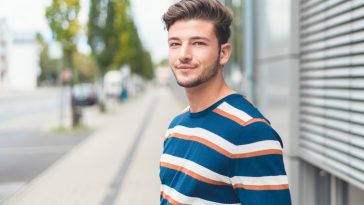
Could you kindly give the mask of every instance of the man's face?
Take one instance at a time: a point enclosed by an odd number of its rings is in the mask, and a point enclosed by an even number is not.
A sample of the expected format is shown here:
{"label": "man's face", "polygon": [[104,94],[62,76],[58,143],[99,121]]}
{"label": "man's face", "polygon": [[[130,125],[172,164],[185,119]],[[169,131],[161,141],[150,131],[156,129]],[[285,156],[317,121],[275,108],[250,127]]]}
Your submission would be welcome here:
{"label": "man's face", "polygon": [[169,29],[168,39],[169,49],[169,62],[177,82],[180,86],[188,88],[199,86],[217,75],[220,64],[219,55],[220,51],[218,41],[214,31],[214,27],[212,22],[203,20],[179,20],[172,25]]}

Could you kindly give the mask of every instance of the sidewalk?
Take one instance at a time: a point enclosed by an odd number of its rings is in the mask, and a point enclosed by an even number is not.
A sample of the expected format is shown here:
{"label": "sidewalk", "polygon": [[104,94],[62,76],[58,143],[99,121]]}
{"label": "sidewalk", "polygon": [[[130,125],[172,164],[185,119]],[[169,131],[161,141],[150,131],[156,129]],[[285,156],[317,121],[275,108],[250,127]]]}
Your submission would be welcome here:
{"label": "sidewalk", "polygon": [[[168,88],[154,88],[148,90],[144,95],[130,100],[118,107],[115,114],[111,114],[101,119],[94,119],[86,123],[91,123],[98,127],[97,131],[44,172],[6,202],[3,205],[115,205],[128,205],[159,204],[159,159],[162,147],[164,133],[170,120],[183,109],[182,103],[178,102],[176,98]],[[84,118],[89,119],[90,115]]]}

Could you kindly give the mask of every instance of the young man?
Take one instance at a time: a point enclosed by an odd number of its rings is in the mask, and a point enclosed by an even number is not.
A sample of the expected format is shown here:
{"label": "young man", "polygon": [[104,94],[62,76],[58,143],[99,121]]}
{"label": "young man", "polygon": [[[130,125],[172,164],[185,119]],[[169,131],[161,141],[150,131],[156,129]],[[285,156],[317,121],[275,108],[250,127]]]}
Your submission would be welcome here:
{"label": "young man", "polygon": [[217,0],[181,0],[170,7],[163,17],[168,32],[169,54],[169,62],[177,82],[180,86],[184,87],[189,103],[188,109],[173,119],[166,134],[160,165],[161,193],[161,204],[226,204],[259,205],[287,205],[291,204],[290,194],[282,154],[282,142],[279,136],[270,125],[269,121],[244,97],[228,87],[224,81],[222,69],[228,61],[232,51],[232,47],[228,42],[230,35],[230,25],[232,21],[232,14]]}

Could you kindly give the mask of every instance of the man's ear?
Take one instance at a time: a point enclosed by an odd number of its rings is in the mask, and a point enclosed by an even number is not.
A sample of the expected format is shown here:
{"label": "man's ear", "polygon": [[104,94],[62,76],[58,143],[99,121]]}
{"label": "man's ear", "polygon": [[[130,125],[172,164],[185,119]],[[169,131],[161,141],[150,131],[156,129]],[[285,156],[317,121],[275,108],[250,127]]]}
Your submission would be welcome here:
{"label": "man's ear", "polygon": [[230,43],[226,43],[221,45],[220,54],[220,63],[221,65],[225,65],[228,61],[231,55],[232,51],[232,45]]}

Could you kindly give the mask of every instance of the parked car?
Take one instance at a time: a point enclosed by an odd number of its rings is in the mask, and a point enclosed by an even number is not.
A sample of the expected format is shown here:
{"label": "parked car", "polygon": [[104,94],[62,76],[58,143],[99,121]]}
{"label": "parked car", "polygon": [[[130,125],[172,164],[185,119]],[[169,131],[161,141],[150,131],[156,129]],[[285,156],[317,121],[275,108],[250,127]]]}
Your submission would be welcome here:
{"label": "parked car", "polygon": [[79,84],[75,84],[72,91],[72,96],[75,104],[80,106],[93,105],[98,103],[98,100],[97,91],[94,85],[90,83],[83,83]]}

